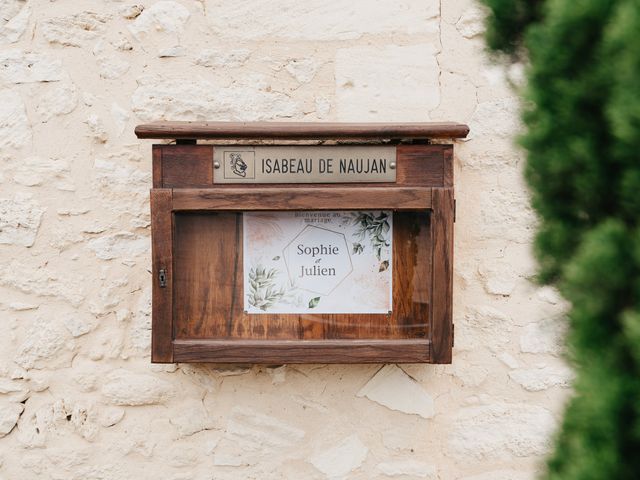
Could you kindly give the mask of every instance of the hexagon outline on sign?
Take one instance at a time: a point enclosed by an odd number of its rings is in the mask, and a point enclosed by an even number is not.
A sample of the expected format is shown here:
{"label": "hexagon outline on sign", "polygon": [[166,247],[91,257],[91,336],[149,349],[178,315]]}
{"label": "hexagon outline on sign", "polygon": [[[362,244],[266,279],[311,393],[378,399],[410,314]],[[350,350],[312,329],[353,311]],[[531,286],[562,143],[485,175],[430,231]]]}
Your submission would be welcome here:
{"label": "hexagon outline on sign", "polygon": [[293,244],[298,239],[305,234],[313,229],[321,230],[333,234],[340,239],[344,245],[346,257],[348,261],[348,270],[341,272],[341,275],[339,279],[328,291],[320,291],[298,286],[303,290],[322,295],[330,295],[353,271],[353,265],[346,238],[344,234],[330,229],[314,225],[307,225],[282,249],[283,257],[289,279],[292,284],[294,284],[292,269],[287,251]]}

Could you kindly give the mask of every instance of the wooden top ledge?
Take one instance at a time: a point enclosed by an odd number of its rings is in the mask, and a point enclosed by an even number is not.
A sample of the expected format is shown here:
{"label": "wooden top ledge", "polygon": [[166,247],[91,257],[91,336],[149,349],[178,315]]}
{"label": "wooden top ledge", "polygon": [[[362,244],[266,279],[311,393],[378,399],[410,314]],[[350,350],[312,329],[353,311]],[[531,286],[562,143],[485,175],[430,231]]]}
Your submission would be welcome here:
{"label": "wooden top ledge", "polygon": [[135,129],[136,136],[141,139],[281,139],[295,140],[330,139],[420,139],[443,138],[465,138],[469,131],[468,125],[451,122],[391,123],[322,123],[300,122],[155,122],[148,124],[138,125]]}

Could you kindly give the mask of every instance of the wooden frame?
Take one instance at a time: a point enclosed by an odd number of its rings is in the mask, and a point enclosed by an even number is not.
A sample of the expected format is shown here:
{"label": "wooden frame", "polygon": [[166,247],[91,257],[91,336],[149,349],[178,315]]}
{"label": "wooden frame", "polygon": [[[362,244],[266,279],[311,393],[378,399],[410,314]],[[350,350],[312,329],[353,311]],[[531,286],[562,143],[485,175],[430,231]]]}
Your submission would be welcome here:
{"label": "wooden frame", "polygon": [[[372,125],[368,131],[366,123],[353,126],[303,124],[297,127],[280,124],[213,124],[165,123],[137,127],[136,132],[142,139],[163,137],[189,139],[187,144],[153,146],[153,188],[151,192],[152,265],[153,279],[152,361],[156,363],[187,362],[258,363],[451,363],[453,341],[452,302],[454,197],[453,184],[453,145],[407,144],[397,143],[397,178],[395,183],[373,184],[243,184],[215,184],[212,162],[214,145],[197,145],[194,138],[329,138],[362,138],[387,142],[386,133],[413,135],[436,131],[446,137],[446,125],[450,126],[449,137],[466,136],[466,126],[451,124]],[[237,212],[279,210],[349,210],[354,209],[386,209],[396,211],[406,225],[428,222],[428,228],[410,249],[394,253],[394,272],[412,271],[410,280],[399,276],[398,288],[394,276],[394,312],[387,315],[323,315],[321,323],[314,319],[320,315],[263,315],[259,320],[238,310],[236,298],[239,294],[223,285],[204,303],[193,306],[198,294],[183,289],[197,289],[183,264],[188,258],[192,265],[199,265],[189,242],[197,238],[194,227],[208,221],[207,232],[220,236],[220,251],[209,249],[204,257],[211,266],[201,266],[202,275],[216,275],[215,266],[231,265],[231,260],[216,260],[215,255],[235,257],[235,264],[225,270],[236,272],[241,252],[237,246]],[[184,320],[183,309],[202,308],[201,323],[194,326]],[[228,326],[207,324],[218,303],[226,312],[215,311],[218,317],[225,316]],[[398,234],[407,245],[410,228],[399,227]],[[420,289],[418,301],[403,297],[415,294],[403,290]],[[230,233],[223,237],[218,226],[224,224]]]}

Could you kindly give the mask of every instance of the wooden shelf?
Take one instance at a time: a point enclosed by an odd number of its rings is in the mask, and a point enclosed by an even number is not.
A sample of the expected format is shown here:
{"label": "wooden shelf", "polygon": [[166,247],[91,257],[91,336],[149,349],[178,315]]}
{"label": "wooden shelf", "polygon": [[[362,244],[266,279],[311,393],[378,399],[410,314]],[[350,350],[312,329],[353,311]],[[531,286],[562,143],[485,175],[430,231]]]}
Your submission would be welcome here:
{"label": "wooden shelf", "polygon": [[172,122],[168,121],[139,125],[134,129],[137,137],[143,139],[204,139],[249,139],[318,140],[329,139],[336,140],[359,139],[426,139],[441,138],[446,139],[465,138],[469,131],[468,125],[451,122],[380,123],[322,123],[300,122]]}

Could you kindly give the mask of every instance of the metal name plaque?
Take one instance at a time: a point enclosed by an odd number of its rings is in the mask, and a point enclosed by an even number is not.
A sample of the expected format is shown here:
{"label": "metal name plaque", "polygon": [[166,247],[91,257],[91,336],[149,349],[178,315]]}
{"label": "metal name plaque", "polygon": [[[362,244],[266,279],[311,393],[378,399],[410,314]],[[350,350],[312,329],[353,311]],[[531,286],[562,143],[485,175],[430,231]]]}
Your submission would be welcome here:
{"label": "metal name plaque", "polygon": [[214,146],[214,183],[325,183],[396,182],[396,146],[299,146]]}

